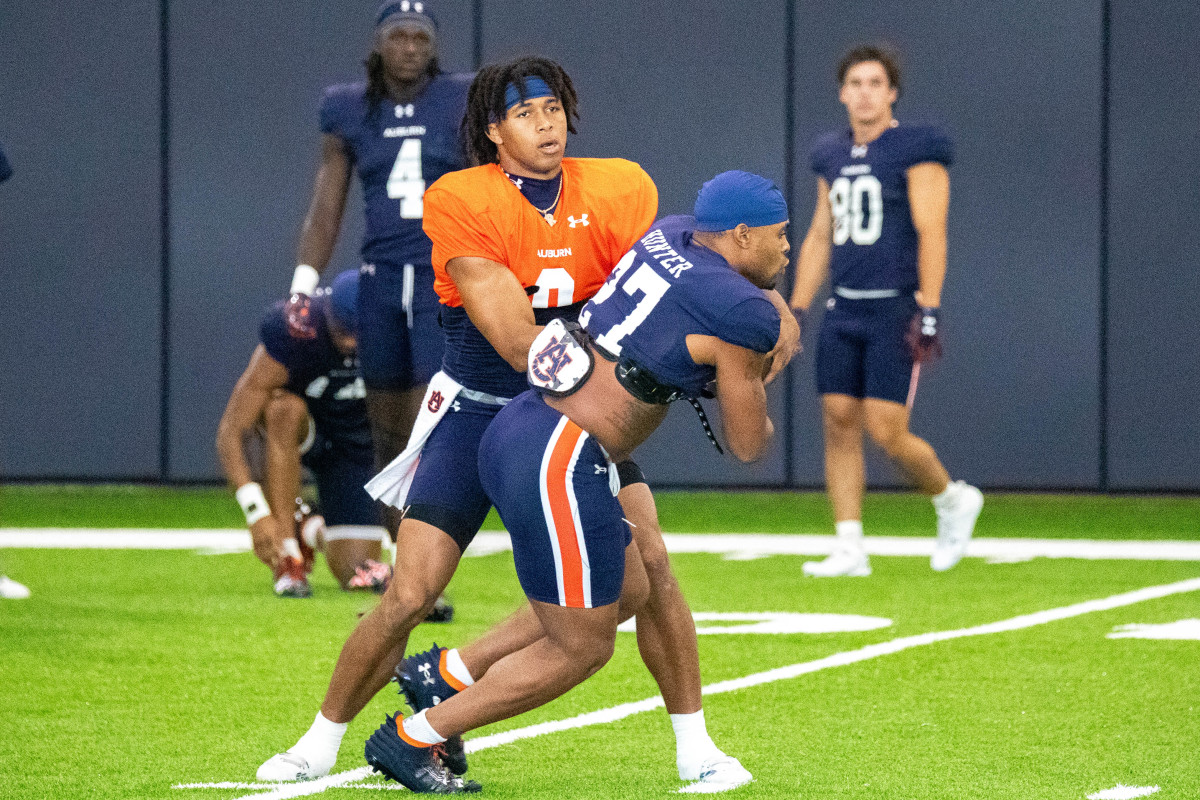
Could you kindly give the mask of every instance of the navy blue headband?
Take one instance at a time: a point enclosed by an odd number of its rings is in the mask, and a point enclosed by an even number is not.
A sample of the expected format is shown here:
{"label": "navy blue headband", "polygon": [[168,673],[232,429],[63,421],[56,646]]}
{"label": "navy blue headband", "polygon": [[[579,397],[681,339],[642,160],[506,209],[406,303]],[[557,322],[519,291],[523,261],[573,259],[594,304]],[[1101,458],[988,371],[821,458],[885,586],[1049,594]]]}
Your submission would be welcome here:
{"label": "navy blue headband", "polygon": [[432,37],[436,35],[437,22],[432,14],[426,11],[426,4],[420,0],[392,0],[381,5],[376,15],[375,24],[376,31],[380,32],[387,26],[407,22],[411,23],[424,30]]}
{"label": "navy blue headband", "polygon": [[739,170],[722,172],[705,183],[699,192],[694,208],[697,231],[716,232],[730,230],[744,223],[750,228],[777,224],[788,220],[789,216],[787,204],[781,192],[773,182],[760,176]]}
{"label": "navy blue headband", "polygon": [[524,96],[516,82],[511,83],[507,86],[505,94],[505,107],[506,111],[522,102],[543,97],[555,97],[555,94],[544,80],[537,76],[527,76],[523,78],[524,88]]}

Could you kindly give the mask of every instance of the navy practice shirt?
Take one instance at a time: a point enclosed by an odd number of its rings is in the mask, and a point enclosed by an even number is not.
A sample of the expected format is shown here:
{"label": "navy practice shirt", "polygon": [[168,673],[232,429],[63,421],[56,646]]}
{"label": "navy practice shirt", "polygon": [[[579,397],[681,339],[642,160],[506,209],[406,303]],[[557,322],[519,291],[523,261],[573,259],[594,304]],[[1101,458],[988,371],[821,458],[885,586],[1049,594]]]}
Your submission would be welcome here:
{"label": "navy practice shirt", "polygon": [[671,216],[657,222],[615,268],[600,291],[586,304],[579,319],[598,345],[612,355],[630,359],[649,371],[658,381],[679,388],[695,398],[715,376],[715,367],[695,363],[686,348],[687,334],[713,335],[728,343],[766,354],[775,346],[780,332],[780,316],[763,291],[737,272],[717,253],[692,241],[695,222],[693,217]]}
{"label": "navy practice shirt", "polygon": [[812,149],[811,164],[813,171],[828,182],[833,222],[833,247],[831,273],[833,285],[860,290],[897,290],[904,294],[919,289],[917,266],[917,235],[913,225],[908,195],[907,169],[919,163],[936,162],[949,167],[953,160],[953,145],[945,132],[937,127],[900,125],[889,129],[867,145],[855,146],[851,130],[827,134],[817,139]]}
{"label": "navy practice shirt", "polygon": [[295,338],[288,333],[284,302],[276,303],[263,319],[260,328],[260,340],[269,355],[284,366],[288,373],[287,390],[303,398],[320,434],[344,447],[370,450],[372,445],[365,400],[365,387],[361,377],[356,353],[344,354],[337,349],[330,335],[325,313],[327,297],[319,296],[313,299],[313,320],[316,336],[310,339]]}
{"label": "navy practice shirt", "polygon": [[395,104],[385,99],[369,115],[365,83],[338,85],[327,89],[320,106],[320,129],[324,133],[335,135],[346,142],[363,187],[366,223],[361,258],[368,263],[430,265],[432,245],[422,228],[424,190],[445,173],[466,167],[458,136],[465,110],[467,93],[473,76],[469,74],[438,74],[409,104]]}

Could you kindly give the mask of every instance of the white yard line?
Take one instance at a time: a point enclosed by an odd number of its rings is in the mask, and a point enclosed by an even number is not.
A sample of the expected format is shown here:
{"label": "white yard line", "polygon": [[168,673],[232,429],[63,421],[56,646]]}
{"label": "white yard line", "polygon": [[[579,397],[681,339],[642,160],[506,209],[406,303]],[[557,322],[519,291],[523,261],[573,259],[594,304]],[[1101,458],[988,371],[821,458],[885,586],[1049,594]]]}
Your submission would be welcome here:
{"label": "white yard line", "polygon": [[[251,550],[248,531],[237,529],[86,529],[52,528],[32,529],[0,528],[0,548],[200,550],[211,552],[241,552]],[[1131,560],[1200,561],[1200,541],[1178,541],[976,538],[971,541],[966,555],[996,561],[1022,561],[1038,557],[1059,558]],[[817,556],[830,554],[835,543],[834,536],[794,534],[699,534],[677,533],[663,536],[669,552],[718,554],[736,560],[778,555]],[[880,556],[930,556],[935,537],[866,536],[864,540],[868,554]],[[504,531],[482,531],[466,553],[475,556],[511,551],[511,541]]]}
{"label": "white yard line", "polygon": [[[1104,611],[1183,593],[1200,591],[1200,577],[1169,584],[1149,587],[963,629],[935,632],[903,637],[836,654],[812,661],[795,664],[704,686],[703,695],[714,695],[793,678],[831,668],[849,665],[914,648],[949,640],[1016,631],[1100,611]],[[657,696],[556,721],[546,722],[467,740],[466,751],[472,753],[529,738],[618,720],[663,706],[662,698]],[[242,796],[237,800],[279,800],[317,794],[335,786],[341,786],[361,779],[369,773],[369,768],[363,767],[310,782],[284,784],[270,791]],[[227,784],[185,784],[175,788],[216,788]]]}

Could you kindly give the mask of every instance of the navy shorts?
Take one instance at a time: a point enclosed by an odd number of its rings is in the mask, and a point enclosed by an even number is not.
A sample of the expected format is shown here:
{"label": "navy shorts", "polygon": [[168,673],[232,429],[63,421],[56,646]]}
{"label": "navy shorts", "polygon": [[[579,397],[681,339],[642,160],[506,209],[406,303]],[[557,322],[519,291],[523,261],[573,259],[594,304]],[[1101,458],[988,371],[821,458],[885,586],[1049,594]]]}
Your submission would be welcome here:
{"label": "navy shorts", "polygon": [[910,405],[916,386],[916,372],[913,359],[905,338],[911,321],[918,308],[912,296],[878,299],[851,300],[836,296],[830,299],[819,334],[815,359],[817,391],[821,394],[841,394],[859,398],[869,397]]}
{"label": "navy shorts", "polygon": [[301,458],[301,463],[312,472],[316,482],[321,513],[328,527],[344,525],[363,526],[381,526],[382,522],[377,504],[365,490],[364,485],[374,474],[374,455],[371,449],[348,445],[322,434],[318,427],[313,443]]}
{"label": "navy shorts", "polygon": [[440,305],[433,287],[433,270],[428,264],[410,267],[381,263],[361,267],[358,297],[358,356],[364,381],[368,388],[387,390],[405,390],[426,384],[441,367],[444,338],[439,322]]}
{"label": "navy shorts", "polygon": [[567,418],[548,406],[536,392],[528,391],[517,397],[499,413],[485,434],[479,450],[479,471],[484,489],[493,500],[512,539],[517,574],[525,594],[531,599],[572,608],[594,608],[618,601],[624,576],[625,550],[632,538],[619,503],[610,490],[609,471],[614,468],[594,439]]}
{"label": "navy shorts", "polygon": [[426,522],[449,534],[464,551],[478,531],[492,505],[480,482],[477,457],[484,432],[502,407],[474,401],[458,396],[425,442],[408,496],[405,517]]}

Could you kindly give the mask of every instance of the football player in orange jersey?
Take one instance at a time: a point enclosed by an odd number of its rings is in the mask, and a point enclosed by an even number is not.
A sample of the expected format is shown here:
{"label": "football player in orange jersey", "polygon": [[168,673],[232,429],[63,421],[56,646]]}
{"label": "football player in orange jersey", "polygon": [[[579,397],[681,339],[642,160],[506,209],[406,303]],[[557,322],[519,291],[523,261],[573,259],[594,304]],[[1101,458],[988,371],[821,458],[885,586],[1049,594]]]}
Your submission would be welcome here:
{"label": "football player in orange jersey", "polygon": [[[491,505],[477,476],[478,441],[499,408],[526,388],[525,361],[534,336],[554,317],[573,318],[603,283],[611,269],[655,220],[658,192],[639,165],[621,159],[564,159],[568,134],[574,132],[576,95],[568,75],[553,61],[531,58],[481,69],[470,91],[464,137],[475,168],[445,175],[425,194],[425,229],[434,243],[433,260],[447,341],[443,370],[432,380],[408,449],[368,486],[376,497],[407,510],[398,535],[396,577],[376,610],[362,620],[342,650],[322,707],[312,727],[293,748],[270,759],[258,770],[260,779],[315,778],[332,768],[346,725],[387,682],[404,653],[408,636],[447,584]],[[619,616],[639,615],[638,645],[663,694],[677,737],[679,774],[686,780],[749,774],[714,745],[704,726],[694,622],[670,568],[651,494],[635,463],[617,464],[622,508],[636,527],[626,561]],[[425,692],[430,687],[462,688],[481,676],[491,664],[543,637],[542,625],[527,607],[462,652],[436,647],[404,663],[406,695],[418,707],[448,695]],[[444,762],[457,774],[467,769],[460,738],[445,743]],[[796,348],[794,324],[781,332],[779,369]],[[447,774],[448,788],[460,790],[469,785]]]}

